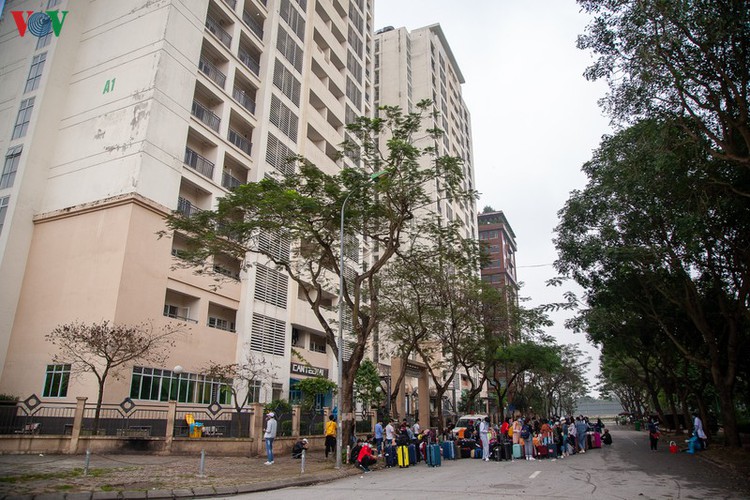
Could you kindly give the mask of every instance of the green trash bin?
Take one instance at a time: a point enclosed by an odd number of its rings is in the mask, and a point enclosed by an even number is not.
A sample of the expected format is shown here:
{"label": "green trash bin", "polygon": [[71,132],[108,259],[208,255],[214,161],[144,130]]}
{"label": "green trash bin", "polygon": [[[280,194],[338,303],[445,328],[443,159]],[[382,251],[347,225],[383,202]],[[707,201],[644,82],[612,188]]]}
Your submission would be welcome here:
{"label": "green trash bin", "polygon": [[635,424],[635,429],[636,431],[640,431],[641,429],[641,423],[640,421],[636,421]]}

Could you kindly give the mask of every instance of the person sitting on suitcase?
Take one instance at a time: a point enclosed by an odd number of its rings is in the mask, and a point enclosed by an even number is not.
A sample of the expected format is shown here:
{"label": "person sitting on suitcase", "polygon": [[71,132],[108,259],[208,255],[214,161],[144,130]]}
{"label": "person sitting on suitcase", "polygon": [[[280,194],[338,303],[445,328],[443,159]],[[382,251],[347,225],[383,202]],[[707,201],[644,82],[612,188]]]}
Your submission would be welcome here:
{"label": "person sitting on suitcase", "polygon": [[295,443],[292,449],[292,458],[297,459],[301,458],[303,451],[308,449],[308,439],[301,439]]}
{"label": "person sitting on suitcase", "polygon": [[372,472],[369,467],[377,462],[377,459],[373,455],[371,446],[368,442],[364,442],[361,447],[358,454],[357,461],[358,466],[366,473]]}
{"label": "person sitting on suitcase", "polygon": [[350,455],[349,463],[353,464],[357,463],[358,457],[363,445],[363,443],[362,439],[357,439],[356,444],[351,448]]}

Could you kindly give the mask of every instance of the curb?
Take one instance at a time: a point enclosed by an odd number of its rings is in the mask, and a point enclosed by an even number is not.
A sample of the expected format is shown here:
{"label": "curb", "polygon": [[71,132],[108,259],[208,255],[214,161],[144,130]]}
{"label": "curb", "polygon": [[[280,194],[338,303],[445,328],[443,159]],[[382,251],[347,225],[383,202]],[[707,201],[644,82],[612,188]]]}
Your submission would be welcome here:
{"label": "curb", "polygon": [[256,493],[286,488],[308,486],[328,482],[357,474],[361,471],[347,468],[333,473],[314,474],[309,476],[290,479],[280,479],[271,481],[234,486],[222,487],[205,486],[185,489],[111,492],[104,491],[67,493],[47,493],[36,495],[7,495],[1,500],[158,500],[168,500],[202,498],[208,498],[216,496],[226,496],[250,493]]}

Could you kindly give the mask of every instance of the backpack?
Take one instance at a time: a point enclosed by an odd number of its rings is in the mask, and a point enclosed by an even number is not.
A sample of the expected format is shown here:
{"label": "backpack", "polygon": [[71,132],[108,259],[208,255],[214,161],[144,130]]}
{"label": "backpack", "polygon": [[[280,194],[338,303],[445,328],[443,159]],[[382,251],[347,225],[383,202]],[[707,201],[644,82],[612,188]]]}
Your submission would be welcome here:
{"label": "backpack", "polygon": [[525,440],[529,438],[530,436],[530,431],[528,427],[529,426],[524,426],[521,431],[521,438]]}

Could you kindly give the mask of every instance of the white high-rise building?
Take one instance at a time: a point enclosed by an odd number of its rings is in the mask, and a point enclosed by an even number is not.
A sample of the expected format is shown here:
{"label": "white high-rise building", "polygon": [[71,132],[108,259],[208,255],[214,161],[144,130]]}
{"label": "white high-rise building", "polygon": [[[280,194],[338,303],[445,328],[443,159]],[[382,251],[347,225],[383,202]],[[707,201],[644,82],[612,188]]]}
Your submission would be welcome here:
{"label": "white high-rise building", "polygon": [[[425,123],[425,127],[436,127],[445,131],[441,141],[434,145],[438,155],[450,155],[463,159],[464,187],[467,191],[475,188],[470,115],[462,96],[461,85],[466,82],[439,23],[410,31],[405,28],[386,27],[376,31],[374,46],[374,106],[398,106],[405,111],[415,111],[415,104],[426,99],[431,100],[439,113],[436,123]],[[438,215],[445,221],[461,221],[463,238],[477,239],[477,213],[475,201],[449,200],[438,181],[428,188],[434,203],[430,210]],[[399,397],[399,414],[414,413],[418,405],[421,421],[426,422],[422,415],[430,408],[428,399],[419,394],[418,401],[410,399],[410,395],[424,392],[426,384],[423,366],[415,358],[407,361],[407,378],[399,390],[404,397]],[[462,388],[466,388],[466,379],[464,375],[456,377],[453,390],[448,396],[455,406]],[[385,366],[395,362],[384,356],[378,356],[381,369],[388,370]],[[421,161],[430,162],[433,158],[426,156]],[[399,367],[390,366],[391,372],[398,371]],[[418,144],[423,148],[432,144]]]}
{"label": "white high-rise building", "polygon": [[[97,395],[94,377],[67,378],[70,367],[51,362],[55,349],[43,337],[59,324],[73,322],[178,323],[190,328],[171,351],[166,366],[128,366],[121,378],[108,381],[104,402],[120,402],[124,399],[166,401],[177,379],[180,400],[205,403],[218,396],[218,384],[197,375],[209,360],[228,364],[243,358],[248,350],[266,358],[276,369],[276,377],[253,389],[255,401],[288,396],[293,380],[315,373],[335,373],[335,362],[317,321],[289,277],[261,264],[242,271],[241,263],[217,254],[210,264],[228,279],[217,289],[214,279],[173,265],[183,243],[179,236],[158,239],[164,215],[175,209],[186,213],[216,207],[217,199],[241,184],[261,179],[270,171],[284,172],[289,154],[300,154],[332,173],[351,160],[337,157],[338,146],[345,138],[344,124],[355,115],[372,115],[371,91],[373,0],[147,0],[93,2],[18,0],[7,2],[0,25],[0,150],[3,154],[0,184],[0,393],[72,400]],[[32,20],[24,11],[61,10],[53,23],[60,30],[39,38],[39,16]],[[22,36],[12,11],[20,11],[29,28]],[[302,352],[309,365],[294,362],[292,348]],[[201,381],[211,387],[210,395],[197,389]],[[277,241],[279,252],[288,251],[289,242]],[[171,368],[180,364],[186,371],[178,376]]]}

